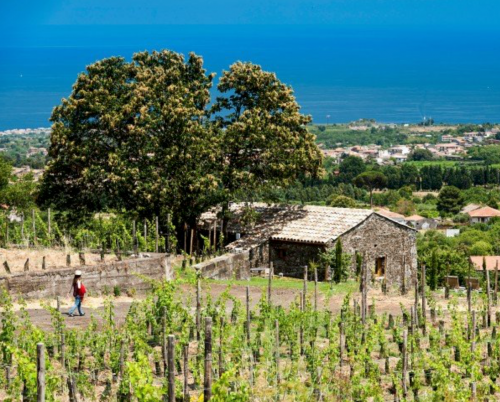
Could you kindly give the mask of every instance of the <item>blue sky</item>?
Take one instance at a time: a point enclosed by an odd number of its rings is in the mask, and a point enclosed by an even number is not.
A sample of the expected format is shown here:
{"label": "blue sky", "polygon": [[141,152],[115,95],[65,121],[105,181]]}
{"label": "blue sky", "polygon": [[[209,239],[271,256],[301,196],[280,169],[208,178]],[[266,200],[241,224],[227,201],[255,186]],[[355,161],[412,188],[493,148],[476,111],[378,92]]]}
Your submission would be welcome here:
{"label": "blue sky", "polygon": [[479,28],[489,28],[496,29],[498,25],[497,19],[500,12],[500,1],[496,0],[0,0],[0,25],[9,28],[30,25],[69,25],[188,24],[309,24],[383,26],[393,25],[400,26],[421,26]]}

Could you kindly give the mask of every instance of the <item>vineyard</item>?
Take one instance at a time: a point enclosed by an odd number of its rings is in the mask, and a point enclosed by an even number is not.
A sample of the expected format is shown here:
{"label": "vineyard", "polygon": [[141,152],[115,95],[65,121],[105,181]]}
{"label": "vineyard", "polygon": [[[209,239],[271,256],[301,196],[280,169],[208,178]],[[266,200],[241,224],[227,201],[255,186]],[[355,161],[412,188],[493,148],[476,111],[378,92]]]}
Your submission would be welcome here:
{"label": "vineyard", "polygon": [[122,325],[116,324],[113,299],[106,299],[101,319],[92,318],[86,330],[69,329],[59,310],[47,304],[45,308],[51,314],[52,330],[45,332],[33,325],[25,308],[15,313],[13,301],[4,290],[1,294],[0,368],[0,400],[60,400],[64,401],[111,400],[129,401],[188,400],[236,401],[383,400],[498,400],[497,378],[500,371],[500,336],[497,332],[500,321],[500,313],[495,313],[496,295],[485,292],[452,293],[447,299],[442,292],[423,291],[418,286],[404,297],[410,302],[392,309],[390,313],[380,311],[367,287],[362,286],[363,292],[346,293],[343,303],[334,309],[324,308],[334,296],[328,285],[311,281],[293,282],[301,288],[289,306],[283,307],[273,288],[282,284],[271,277],[258,300],[250,300],[249,286],[243,299],[233,296],[230,285],[215,299],[208,290],[211,284],[190,273],[171,283],[156,283],[153,291],[145,298],[133,302]]}

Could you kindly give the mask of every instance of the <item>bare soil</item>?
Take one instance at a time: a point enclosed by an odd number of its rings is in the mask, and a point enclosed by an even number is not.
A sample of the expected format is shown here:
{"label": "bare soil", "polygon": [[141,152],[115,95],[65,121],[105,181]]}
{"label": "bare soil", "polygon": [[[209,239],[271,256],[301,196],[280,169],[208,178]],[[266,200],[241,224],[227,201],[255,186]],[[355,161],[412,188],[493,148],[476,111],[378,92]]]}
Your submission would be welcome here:
{"label": "bare soil", "polygon": [[[67,255],[70,255],[72,266],[76,266],[81,265],[79,259],[79,254],[71,249],[50,249],[46,248],[20,249],[8,249],[0,248],[0,273],[4,273],[4,269],[3,265],[6,260],[10,268],[11,272],[22,272],[27,259],[29,259],[29,271],[36,271],[42,270],[42,265],[43,257],[46,257],[46,269],[54,269],[66,267],[66,261]],[[85,265],[95,265],[101,263],[100,255],[96,254],[84,253]],[[104,261],[108,262],[117,260],[115,255],[107,254]]]}
{"label": "bare soil", "polygon": [[[396,315],[401,315],[401,306],[408,310],[414,303],[413,291],[403,296],[395,294],[385,296],[380,290],[369,290],[368,297],[368,305],[375,304],[375,309],[378,314],[384,313]],[[82,306],[86,316],[66,317],[67,328],[85,328],[89,324],[91,315],[95,317],[98,322],[102,321],[104,297],[86,297]],[[52,330],[49,312],[44,309],[43,305],[48,303],[54,307],[56,306],[55,300],[38,300],[29,301],[25,307],[30,315],[33,324],[45,330]],[[288,309],[293,301],[297,301],[301,290],[295,289],[274,288],[272,292],[272,303]],[[131,297],[122,296],[113,298],[115,309],[115,319],[118,325],[124,322],[129,308],[134,300],[140,300],[142,296]],[[345,297],[345,293],[334,295],[328,300],[323,292],[318,292],[318,309],[327,309],[335,313],[339,312]],[[195,288],[190,285],[182,285],[178,291],[178,296],[184,304],[191,307],[194,313],[195,307]],[[212,284],[202,286],[203,299],[208,293],[215,301],[227,288],[227,284]],[[244,304],[246,299],[246,286],[233,285],[228,293]],[[261,287],[249,286],[251,308],[255,309],[260,299],[263,295]],[[448,302],[441,293],[435,293],[436,305],[446,312]],[[61,311],[65,314],[73,304],[73,298],[69,296],[61,299]],[[310,300],[314,305],[314,295],[313,284],[310,283],[308,289]],[[466,297],[461,297],[459,307],[466,309]],[[353,299],[360,301],[361,294],[357,292],[352,295]],[[228,312],[232,310],[233,304],[230,299],[227,303]],[[20,309],[19,304],[15,308]],[[493,308],[493,314],[497,310]]]}

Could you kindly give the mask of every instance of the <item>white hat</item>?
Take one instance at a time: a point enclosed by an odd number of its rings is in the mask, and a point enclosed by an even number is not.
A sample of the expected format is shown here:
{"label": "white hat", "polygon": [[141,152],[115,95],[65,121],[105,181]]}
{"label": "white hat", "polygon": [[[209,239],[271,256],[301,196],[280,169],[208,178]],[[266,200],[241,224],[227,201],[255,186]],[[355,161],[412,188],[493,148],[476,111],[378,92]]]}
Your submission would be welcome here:
{"label": "white hat", "polygon": [[75,276],[81,276],[82,275],[82,271],[80,270],[76,270],[75,272]]}

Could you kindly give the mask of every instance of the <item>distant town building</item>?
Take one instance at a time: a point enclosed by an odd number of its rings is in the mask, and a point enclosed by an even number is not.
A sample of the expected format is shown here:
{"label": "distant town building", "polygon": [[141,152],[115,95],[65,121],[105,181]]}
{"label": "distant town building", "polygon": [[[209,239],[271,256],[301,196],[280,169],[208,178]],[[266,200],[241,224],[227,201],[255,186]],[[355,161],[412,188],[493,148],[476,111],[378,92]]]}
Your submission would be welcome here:
{"label": "distant town building", "polygon": [[488,206],[486,206],[471,211],[467,213],[469,215],[471,224],[476,223],[485,223],[489,222],[492,218],[496,217],[500,217],[500,211],[496,209],[492,208]]}
{"label": "distant town building", "polygon": [[497,266],[500,271],[500,256],[472,256],[471,255],[470,260],[474,267],[476,271],[481,271],[485,268],[483,266],[485,263],[487,271],[492,271],[496,269]]}
{"label": "distant town building", "polygon": [[411,215],[413,216],[406,217],[405,220],[408,225],[418,230],[423,230],[436,229],[437,227],[437,223],[434,219],[430,218],[426,218],[419,215]]}
{"label": "distant town building", "polygon": [[48,153],[47,149],[42,147],[43,148],[40,148],[30,147],[27,152],[26,155],[27,158],[37,155],[41,155],[46,156]]}

